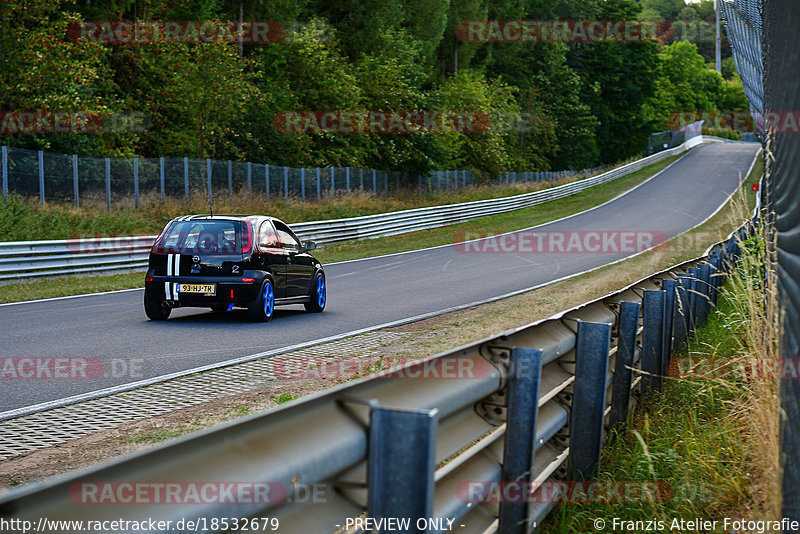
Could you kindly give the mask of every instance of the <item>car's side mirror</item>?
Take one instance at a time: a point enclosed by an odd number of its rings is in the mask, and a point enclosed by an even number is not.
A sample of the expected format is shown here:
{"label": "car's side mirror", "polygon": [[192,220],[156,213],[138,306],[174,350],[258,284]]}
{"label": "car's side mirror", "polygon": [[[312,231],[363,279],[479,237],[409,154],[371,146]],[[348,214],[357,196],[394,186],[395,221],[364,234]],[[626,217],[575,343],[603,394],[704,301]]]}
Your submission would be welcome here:
{"label": "car's side mirror", "polygon": [[311,240],[308,241],[307,241],[303,244],[305,252],[306,251],[311,251],[316,249],[317,247],[317,243]]}

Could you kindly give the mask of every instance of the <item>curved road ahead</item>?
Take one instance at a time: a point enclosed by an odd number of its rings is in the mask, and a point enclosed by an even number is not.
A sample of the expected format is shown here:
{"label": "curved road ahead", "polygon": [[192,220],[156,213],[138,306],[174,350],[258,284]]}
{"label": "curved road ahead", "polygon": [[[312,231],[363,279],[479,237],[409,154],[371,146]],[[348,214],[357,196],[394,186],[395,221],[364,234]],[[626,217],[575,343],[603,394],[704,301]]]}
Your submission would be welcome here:
{"label": "curved road ahead", "polygon": [[[3,339],[2,362],[7,365],[8,357],[57,357],[102,359],[107,376],[87,379],[3,379],[0,391],[0,411],[8,410],[236,358],[500,296],[590,269],[630,255],[626,253],[554,253],[520,252],[492,253],[489,247],[486,253],[463,253],[463,244],[327,265],[329,304],[323,314],[305,314],[301,307],[279,308],[272,322],[265,324],[248,323],[245,312],[214,313],[200,309],[176,309],[168,322],[149,322],[143,312],[141,290],[42,302],[23,303],[0,307],[0,331]],[[537,227],[537,231],[656,231],[674,237],[704,220],[722,205],[748,170],[759,145],[730,143],[700,145],[653,179],[597,209]]]}

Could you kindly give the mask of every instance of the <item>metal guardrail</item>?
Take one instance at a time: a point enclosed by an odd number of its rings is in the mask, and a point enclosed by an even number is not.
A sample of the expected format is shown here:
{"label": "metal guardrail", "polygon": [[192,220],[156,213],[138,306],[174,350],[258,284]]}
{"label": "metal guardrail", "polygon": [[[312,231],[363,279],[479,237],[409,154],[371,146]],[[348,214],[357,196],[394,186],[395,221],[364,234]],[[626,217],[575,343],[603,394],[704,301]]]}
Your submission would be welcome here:
{"label": "metal guardrail", "polygon": [[[429,207],[343,219],[297,223],[290,225],[302,240],[312,239],[321,244],[393,235],[463,222],[478,218],[534,206],[579,193],[592,187],[609,182],[669,157],[683,152],[705,140],[695,138],[678,147],[660,152],[596,176],[539,191],[503,198]],[[157,236],[127,237],[15,242],[0,242],[0,281],[46,276],[123,271],[147,268],[148,251]]]}
{"label": "metal guardrail", "polygon": [[[464,533],[519,533],[531,531],[555,505],[537,484],[556,480],[587,481],[598,467],[605,432],[624,423],[641,393],[660,387],[669,357],[708,316],[726,272],[740,253],[739,242],[749,234],[747,226],[708,250],[707,255],[654,275],[617,292],[546,319],[371,377],[362,379],[75,474],[0,495],[0,517],[41,525],[40,520],[172,521],[168,528],[141,526],[142,532],[185,532],[189,520],[218,531],[226,530],[219,518],[275,518],[281,533],[341,532],[349,517],[411,518],[412,526],[403,532],[428,532],[413,528],[416,518],[448,518]],[[139,488],[248,482],[270,488],[260,499],[221,499],[170,505],[150,499],[87,505],[85,487],[90,486],[96,499],[106,487],[113,497],[125,483],[130,497]],[[480,489],[502,481],[516,481],[525,489],[519,502],[494,502]],[[80,532],[62,525],[60,532]]]}

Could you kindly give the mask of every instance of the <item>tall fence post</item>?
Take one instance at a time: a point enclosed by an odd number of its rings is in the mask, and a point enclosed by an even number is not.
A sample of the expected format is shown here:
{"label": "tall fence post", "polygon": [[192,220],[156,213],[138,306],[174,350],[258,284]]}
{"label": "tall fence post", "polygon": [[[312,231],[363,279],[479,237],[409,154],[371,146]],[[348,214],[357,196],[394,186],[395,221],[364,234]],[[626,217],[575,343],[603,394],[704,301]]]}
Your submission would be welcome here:
{"label": "tall fence post", "polygon": [[105,175],[106,191],[107,211],[111,211],[111,181],[110,162],[110,158],[105,158]]}
{"label": "tall fence post", "polygon": [[378,172],[374,169],[372,169],[372,173],[373,191],[374,195],[377,196],[377,177],[376,172]]}
{"label": "tall fence post", "polygon": [[270,198],[270,166],[269,164],[265,164],[265,183],[266,199],[269,200]]}
{"label": "tall fence post", "polygon": [[73,176],[73,186],[74,204],[77,209],[79,206],[79,195],[78,172],[78,158],[77,154],[73,154],[72,158]]}
{"label": "tall fence post", "polygon": [[645,290],[643,300],[643,325],[642,358],[643,385],[650,389],[660,390],[662,386],[663,360],[663,334],[665,299],[665,292],[660,290]]}
{"label": "tall fence post", "polygon": [[252,194],[252,162],[247,162],[247,182],[248,194]]}
{"label": "tall fence post", "polygon": [[384,171],[384,188],[385,196],[387,197],[389,196],[388,183],[388,175],[389,171]]}
{"label": "tall fence post", "polygon": [[[368,460],[367,465],[368,516],[372,518],[410,518],[410,526],[404,532],[421,534],[428,532],[417,527],[418,518],[431,518],[433,511],[436,432],[438,419],[437,410],[393,410],[373,405],[370,415]],[[384,529],[377,532],[391,532]]]}
{"label": "tall fence post", "polygon": [[139,171],[138,158],[133,158],[133,168],[134,190],[135,208],[138,209],[139,205]]}
{"label": "tall fence post", "polygon": [[8,195],[8,162],[7,149],[8,147],[4,145],[2,148],[2,184],[3,200],[7,199]]}
{"label": "tall fence post", "polygon": [[228,159],[227,171],[228,185],[229,195],[229,199],[232,199],[232,161]]}
{"label": "tall fence post", "polygon": [[699,278],[699,268],[689,268],[691,287],[689,294],[690,308],[691,316],[690,314],[689,332],[692,334],[699,324],[699,314],[702,304],[698,295],[700,283]]}
{"label": "tall fence post", "polygon": [[188,161],[188,157],[184,157],[184,180],[185,200],[188,204],[190,198],[189,187],[189,180]]}
{"label": "tall fence post", "polygon": [[335,198],[335,167],[331,166],[333,167],[330,167],[330,180],[331,194],[331,198]]}
{"label": "tall fence post", "polygon": [[629,409],[632,380],[632,369],[635,355],[640,305],[636,302],[629,302],[625,301],[620,303],[619,331],[614,374],[613,379],[611,408],[609,425],[611,429],[620,429],[627,420]]}
{"label": "tall fence post", "polygon": [[305,168],[301,166],[301,196],[302,200],[305,200],[306,195],[305,194]]}
{"label": "tall fence post", "polygon": [[[520,488],[528,489],[532,478],[534,455],[536,447],[536,422],[537,418],[541,367],[541,350],[512,349],[507,387],[507,411],[501,480],[503,484],[516,484]],[[527,534],[529,525],[529,500],[521,497],[518,502],[501,501],[499,511],[499,532],[507,534]],[[525,495],[523,490],[516,495]]]}
{"label": "tall fence post", "polygon": [[317,200],[321,200],[321,186],[320,169],[318,166],[316,169],[316,196]]}
{"label": "tall fence post", "polygon": [[212,186],[212,162],[210,158],[206,158],[207,176],[207,190],[209,206],[211,206],[213,201]]}
{"label": "tall fence post", "polygon": [[362,193],[364,190],[364,182],[363,178],[364,170],[363,168],[360,168],[360,189]]}
{"label": "tall fence post", "polygon": [[39,150],[38,153],[38,167],[39,187],[40,201],[43,205],[45,202],[45,193],[44,172],[43,151]]}
{"label": "tall fence post", "polygon": [[287,201],[289,197],[288,176],[288,167],[284,165],[284,194],[286,200],[287,198]]}
{"label": "tall fence post", "polygon": [[611,329],[610,324],[600,323],[579,322],[577,331],[574,393],[570,412],[569,435],[570,453],[568,457],[567,476],[570,481],[584,480],[594,474],[599,467],[602,442]]}
{"label": "tall fence post", "polygon": [[160,170],[160,198],[163,200],[165,197],[165,160],[164,156],[159,158]]}
{"label": "tall fence post", "polygon": [[346,191],[349,196],[350,190],[350,166],[346,167]]}

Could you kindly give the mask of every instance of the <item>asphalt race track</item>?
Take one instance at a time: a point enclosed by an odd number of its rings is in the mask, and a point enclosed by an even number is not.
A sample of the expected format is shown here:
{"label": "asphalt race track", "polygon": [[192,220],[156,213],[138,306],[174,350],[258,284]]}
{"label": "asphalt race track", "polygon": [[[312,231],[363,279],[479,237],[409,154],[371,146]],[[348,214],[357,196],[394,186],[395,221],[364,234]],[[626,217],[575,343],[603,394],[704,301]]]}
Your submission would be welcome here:
{"label": "asphalt race track", "polygon": [[[0,329],[3,341],[2,358],[86,358],[88,362],[101,360],[105,377],[89,371],[87,379],[12,379],[5,372],[0,390],[0,412],[214,363],[492,298],[591,269],[632,254],[618,252],[538,253],[527,232],[524,240],[512,237],[501,243],[507,247],[517,243],[521,250],[497,252],[479,242],[469,247],[483,252],[464,253],[464,246],[447,246],[326,266],[329,294],[325,313],[307,314],[298,306],[277,309],[270,324],[247,323],[245,310],[219,314],[197,308],[175,310],[167,322],[148,322],[143,310],[141,290],[43,302],[24,303],[0,307]],[[731,143],[701,145],[652,180],[601,207],[536,228],[536,232],[602,232],[662,232],[672,238],[703,221],[725,202],[749,167],[760,145]],[[595,248],[601,241],[585,241]]]}

